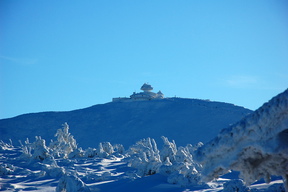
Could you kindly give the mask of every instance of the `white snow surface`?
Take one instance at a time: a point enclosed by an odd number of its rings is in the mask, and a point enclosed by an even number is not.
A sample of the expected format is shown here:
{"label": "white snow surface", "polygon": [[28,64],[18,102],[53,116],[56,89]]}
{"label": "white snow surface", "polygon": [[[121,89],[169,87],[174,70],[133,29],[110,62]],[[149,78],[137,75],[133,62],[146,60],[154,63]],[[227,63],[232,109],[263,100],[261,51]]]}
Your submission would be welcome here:
{"label": "white snow surface", "polygon": [[[162,136],[162,142],[157,142],[157,140],[149,137],[144,137],[126,149],[122,144],[112,144],[108,141],[102,142],[84,149],[80,148],[81,144],[70,132],[73,128],[69,128],[68,123],[64,124],[62,129],[56,130],[55,141],[48,142],[39,135],[32,143],[28,139],[19,147],[13,145],[12,141],[6,142],[0,141],[0,191],[41,191],[46,192],[59,191],[74,192],[79,191],[88,192],[92,191],[103,192],[204,192],[212,191],[237,192],[279,192],[285,191],[284,186],[287,185],[288,165],[287,161],[288,131],[288,89],[244,119],[226,129],[222,130],[217,137],[206,144],[200,142],[195,144],[195,140],[192,141],[195,145],[189,144],[182,146],[178,146],[176,141],[172,140],[168,137]],[[235,171],[240,171],[240,179]],[[258,179],[265,178],[267,183]],[[230,170],[235,170],[225,175]],[[173,131],[182,132],[179,129]]]}
{"label": "white snow surface", "polygon": [[221,131],[217,137],[199,149],[195,155],[195,158],[203,165],[202,176],[204,181],[209,181],[226,173],[230,170],[240,171],[240,176],[248,185],[262,178],[264,178],[266,182],[270,182],[271,178],[271,175],[282,176],[287,190],[288,190],[288,88],[287,90],[273,98],[253,113],[237,123],[228,128]]}
{"label": "white snow surface", "polygon": [[[49,154],[44,160],[31,156],[21,155],[23,152],[20,148],[11,146],[0,149],[0,191],[32,191],[53,192],[51,191],[84,192],[94,191],[101,192],[168,192],[197,192],[220,191],[224,190],[228,191],[244,189],[256,191],[259,189],[264,192],[273,191],[278,192],[283,191],[283,186],[281,180],[275,180],[270,184],[258,183],[257,186],[245,187],[242,181],[237,178],[223,179],[222,178],[206,183],[199,182],[201,169],[193,160],[187,149],[192,146],[186,147],[186,154],[182,153],[185,147],[179,147],[175,153],[166,149],[171,147],[172,142],[167,139],[163,139],[166,143],[160,151],[153,143],[152,139],[147,138],[138,142],[131,148],[146,149],[136,152],[139,154],[129,155],[131,151],[123,155],[115,152],[104,158],[97,155],[89,158],[80,155],[76,158],[55,158]],[[129,166],[131,159],[144,156],[140,153],[150,154],[149,159],[134,160],[134,167]],[[40,147],[34,149],[48,148],[42,142]],[[164,163],[159,159],[167,157]],[[175,161],[170,163],[168,156]],[[191,152],[198,147],[196,145],[194,149],[190,148]],[[37,139],[31,146],[39,142]],[[157,156],[163,151],[162,157]],[[138,175],[140,173],[144,174],[142,176]],[[268,190],[269,187],[274,190]]]}

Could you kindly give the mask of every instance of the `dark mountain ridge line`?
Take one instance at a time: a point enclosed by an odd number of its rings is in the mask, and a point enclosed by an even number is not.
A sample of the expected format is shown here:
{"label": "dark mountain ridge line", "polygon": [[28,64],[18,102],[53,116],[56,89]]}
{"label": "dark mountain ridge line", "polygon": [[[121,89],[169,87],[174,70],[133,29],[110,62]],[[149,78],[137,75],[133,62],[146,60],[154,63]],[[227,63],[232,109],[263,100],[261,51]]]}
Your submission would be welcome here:
{"label": "dark mountain ridge line", "polygon": [[[81,110],[87,110],[96,106],[109,104],[114,103],[129,103],[127,102],[123,102],[119,101],[121,102],[108,102],[101,104],[96,104],[91,106],[78,109],[69,110],[65,111],[50,111],[36,112],[26,113],[18,115],[12,117],[4,118],[0,119],[0,120],[4,120],[17,118],[19,117],[31,115],[35,114],[56,113],[64,113],[73,112]],[[202,99],[190,98],[172,97],[167,97],[163,99],[160,100],[172,101],[179,100],[192,100],[201,102],[201,101],[205,102],[218,103],[226,104],[234,106],[243,108],[249,110],[253,111],[253,110],[240,106],[225,102],[218,101],[214,101],[207,99]],[[147,101],[138,100],[140,101],[130,101],[130,103],[145,102]],[[148,101],[151,102],[153,101]]]}
{"label": "dark mountain ridge line", "polygon": [[[75,137],[80,146],[86,147],[90,146],[92,147],[103,141],[109,141],[115,143],[120,143],[128,146],[143,138],[148,137],[159,139],[163,135],[175,140],[182,145],[200,141],[204,142],[208,140],[221,129],[251,113],[251,110],[231,104],[197,99],[173,98],[167,98],[159,100],[120,102],[111,102],[103,104],[94,105],[90,107],[68,111],[54,111],[24,114],[12,118],[0,120],[0,127],[1,133],[0,140],[7,140],[10,136],[14,143],[18,140],[25,140],[27,138],[34,140],[34,136],[41,136],[47,140],[53,139],[57,129],[61,128],[61,125],[66,122],[70,125],[70,131]],[[207,137],[197,139],[196,135],[201,133],[202,129],[208,129],[212,133],[208,133]],[[192,142],[188,142],[190,136]]]}

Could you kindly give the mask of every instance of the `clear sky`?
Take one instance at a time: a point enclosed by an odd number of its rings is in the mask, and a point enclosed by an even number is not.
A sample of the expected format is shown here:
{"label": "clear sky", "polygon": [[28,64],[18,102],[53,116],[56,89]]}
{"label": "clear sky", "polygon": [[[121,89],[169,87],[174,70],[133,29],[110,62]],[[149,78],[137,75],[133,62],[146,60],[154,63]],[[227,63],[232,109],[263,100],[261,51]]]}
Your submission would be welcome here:
{"label": "clear sky", "polygon": [[7,118],[26,113],[48,111],[65,111],[87,107],[108,102],[114,97],[130,96],[134,91],[140,91],[141,84],[148,82],[153,86],[155,91],[161,90],[168,97],[198,98],[231,103],[254,110],[273,97],[287,88],[288,82],[288,2],[284,0],[245,0],[241,1],[221,0],[217,1],[211,0],[119,0],[103,1],[27,0],[23,1],[9,0],[0,0],[0,118]]}

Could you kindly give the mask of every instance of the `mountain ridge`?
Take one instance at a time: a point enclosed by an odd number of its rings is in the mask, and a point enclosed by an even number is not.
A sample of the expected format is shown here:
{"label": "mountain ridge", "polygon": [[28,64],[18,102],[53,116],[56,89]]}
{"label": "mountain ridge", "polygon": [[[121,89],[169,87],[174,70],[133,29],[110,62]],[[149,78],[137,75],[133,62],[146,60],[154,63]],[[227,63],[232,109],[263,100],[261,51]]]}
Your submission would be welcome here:
{"label": "mountain ridge", "polygon": [[[70,130],[81,147],[95,146],[99,142],[107,141],[124,144],[124,146],[128,146],[145,137],[151,137],[157,140],[163,135],[176,140],[176,142],[182,145],[200,141],[205,142],[212,138],[220,130],[239,120],[253,111],[231,104],[220,102],[196,99],[178,98],[166,98],[159,100],[124,102],[112,102],[94,105],[90,107],[70,111],[29,113],[10,118],[0,120],[0,127],[1,133],[0,140],[6,141],[10,138],[15,142],[28,138],[33,141],[35,136],[41,135],[45,139],[53,139],[55,132],[63,123],[67,122],[70,126]],[[206,130],[209,130],[204,138],[198,138],[197,135]]]}

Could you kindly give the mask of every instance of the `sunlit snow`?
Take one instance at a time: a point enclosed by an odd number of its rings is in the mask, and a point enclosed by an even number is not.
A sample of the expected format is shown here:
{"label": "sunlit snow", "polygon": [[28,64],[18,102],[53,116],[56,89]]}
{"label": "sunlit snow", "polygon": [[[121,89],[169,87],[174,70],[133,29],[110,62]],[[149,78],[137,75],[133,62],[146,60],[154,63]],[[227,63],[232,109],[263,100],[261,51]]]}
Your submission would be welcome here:
{"label": "sunlit snow", "polygon": [[[48,142],[39,135],[33,140],[22,141],[20,147],[8,142],[0,142],[0,191],[94,191],[117,192],[121,191],[130,192],[142,192],[146,191],[153,192],[160,192],[221,191],[226,192],[243,191],[285,191],[282,179],[287,188],[288,162],[287,154],[288,144],[287,140],[288,112],[288,89],[269,101],[256,111],[240,121],[223,130],[213,139],[209,142],[204,144],[200,142],[178,147],[177,142],[165,136],[165,132],[158,143],[154,138],[143,138],[126,148],[120,144],[114,144],[107,141],[98,143],[97,148],[82,148],[70,132],[69,124],[65,123],[62,128],[57,130],[54,141]],[[239,173],[235,171],[240,171],[240,178],[238,177]]]}

